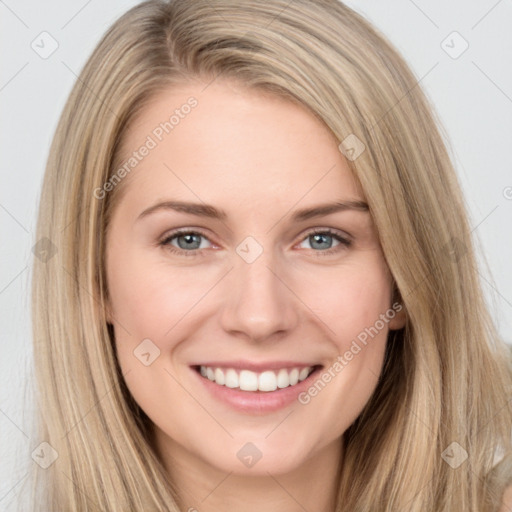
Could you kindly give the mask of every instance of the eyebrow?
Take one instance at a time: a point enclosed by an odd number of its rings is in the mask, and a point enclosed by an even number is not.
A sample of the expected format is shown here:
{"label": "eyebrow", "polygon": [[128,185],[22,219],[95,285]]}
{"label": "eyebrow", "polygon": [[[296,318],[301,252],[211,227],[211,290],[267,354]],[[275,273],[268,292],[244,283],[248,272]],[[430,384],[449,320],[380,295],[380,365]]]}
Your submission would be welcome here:
{"label": "eyebrow", "polygon": [[[229,217],[225,211],[208,204],[169,200],[158,203],[146,209],[139,215],[137,220],[144,218],[155,212],[163,210],[171,210],[185,213],[193,215],[221,220],[225,220]],[[362,201],[356,200],[347,200],[313,206],[295,211],[292,217],[292,221],[304,221],[313,218],[327,215],[341,211],[345,211],[349,210],[367,212],[369,211],[368,204]]]}

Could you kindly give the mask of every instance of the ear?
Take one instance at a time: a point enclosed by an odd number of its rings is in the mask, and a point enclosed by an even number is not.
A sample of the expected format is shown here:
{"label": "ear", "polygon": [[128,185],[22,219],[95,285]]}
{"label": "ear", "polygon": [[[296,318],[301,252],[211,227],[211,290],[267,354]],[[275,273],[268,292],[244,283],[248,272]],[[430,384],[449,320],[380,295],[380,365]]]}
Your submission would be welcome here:
{"label": "ear", "polygon": [[393,284],[392,304],[391,308],[395,313],[394,317],[390,319],[388,325],[390,330],[397,330],[403,328],[405,324],[407,316],[405,306],[402,299],[400,292],[395,282]]}
{"label": "ear", "polygon": [[110,301],[108,297],[105,297],[103,301],[102,300],[103,306],[103,312],[106,320],[108,324],[113,324],[113,315],[111,306]]}
{"label": "ear", "polygon": [[400,302],[394,302],[392,308],[395,313],[394,317],[390,319],[388,325],[390,330],[397,330],[402,328],[405,326],[406,318],[406,313],[405,306]]}
{"label": "ear", "polygon": [[499,512],[507,512],[511,510],[512,510],[512,485],[506,489],[504,494],[503,497],[502,507]]}

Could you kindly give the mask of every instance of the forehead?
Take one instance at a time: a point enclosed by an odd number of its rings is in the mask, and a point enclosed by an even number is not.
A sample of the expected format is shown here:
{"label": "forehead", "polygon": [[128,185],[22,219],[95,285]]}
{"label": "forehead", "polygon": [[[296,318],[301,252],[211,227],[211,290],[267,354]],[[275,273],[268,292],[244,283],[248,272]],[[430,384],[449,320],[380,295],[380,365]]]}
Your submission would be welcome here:
{"label": "forehead", "polygon": [[126,194],[139,203],[171,194],[175,198],[200,200],[210,203],[234,204],[261,207],[274,201],[291,205],[298,201],[316,203],[320,200],[363,199],[362,192],[338,146],[337,140],[324,124],[305,108],[284,98],[241,86],[228,81],[215,80],[211,85],[193,83],[172,87],[160,93],[144,108],[128,130],[122,148],[122,164],[131,160],[132,165],[125,179]]}

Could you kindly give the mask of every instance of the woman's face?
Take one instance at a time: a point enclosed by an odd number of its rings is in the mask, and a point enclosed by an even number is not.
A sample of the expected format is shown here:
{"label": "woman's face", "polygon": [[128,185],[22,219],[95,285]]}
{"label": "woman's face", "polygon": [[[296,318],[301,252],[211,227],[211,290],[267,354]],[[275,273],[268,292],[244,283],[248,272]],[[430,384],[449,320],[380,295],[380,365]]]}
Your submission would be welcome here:
{"label": "woman's face", "polygon": [[[310,112],[286,100],[218,80],[208,87],[196,83],[174,88],[156,97],[132,126],[124,142],[125,171],[118,174],[125,189],[113,213],[107,236],[107,275],[110,298],[108,317],[114,326],[118,359],[130,392],[154,424],[157,445],[167,463],[183,455],[227,472],[259,474],[288,472],[335,445],[369,400],[381,371],[388,330],[403,327],[403,314],[392,309],[392,283],[364,197],[332,135]],[[111,193],[108,183],[101,194]]]}

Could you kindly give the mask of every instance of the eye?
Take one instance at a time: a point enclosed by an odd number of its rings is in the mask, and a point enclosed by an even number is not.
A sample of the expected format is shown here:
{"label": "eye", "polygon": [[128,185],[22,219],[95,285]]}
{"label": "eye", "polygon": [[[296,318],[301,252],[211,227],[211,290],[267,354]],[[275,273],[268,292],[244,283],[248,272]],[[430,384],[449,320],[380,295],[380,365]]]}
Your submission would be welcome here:
{"label": "eye", "polygon": [[208,239],[205,235],[198,231],[186,230],[177,230],[167,235],[159,244],[160,245],[165,247],[174,253],[183,254],[187,256],[200,254],[202,249],[206,248],[204,244],[202,244],[201,239],[208,240]]}
{"label": "eye", "polygon": [[[302,243],[307,241],[310,243],[310,247],[316,252],[318,256],[322,256],[332,254],[351,246],[351,242],[346,235],[344,235],[334,230],[326,228],[328,229],[317,229],[309,233],[303,241]],[[334,241],[337,243],[333,246]]]}
{"label": "eye", "polygon": [[[158,244],[163,247],[174,253],[187,256],[195,256],[204,254],[201,249],[209,248],[201,241],[205,240],[211,243],[206,235],[201,232],[188,229],[181,229],[170,233],[163,238]],[[318,256],[329,255],[345,249],[352,244],[348,236],[337,231],[327,228],[321,229],[317,229],[307,234],[301,243],[308,241],[310,243],[310,247]]]}

